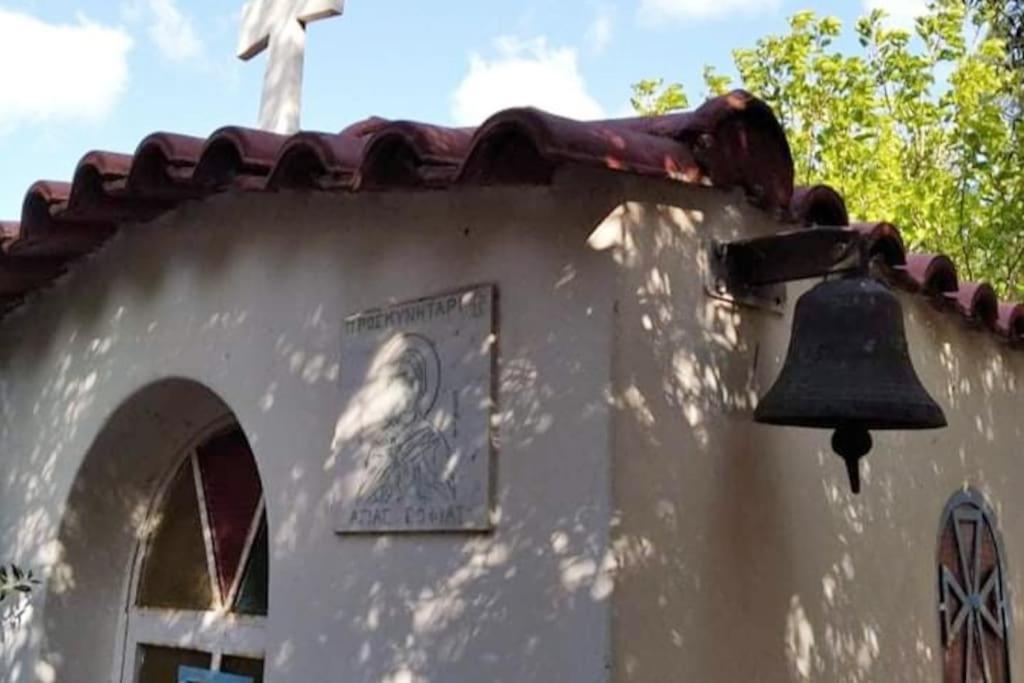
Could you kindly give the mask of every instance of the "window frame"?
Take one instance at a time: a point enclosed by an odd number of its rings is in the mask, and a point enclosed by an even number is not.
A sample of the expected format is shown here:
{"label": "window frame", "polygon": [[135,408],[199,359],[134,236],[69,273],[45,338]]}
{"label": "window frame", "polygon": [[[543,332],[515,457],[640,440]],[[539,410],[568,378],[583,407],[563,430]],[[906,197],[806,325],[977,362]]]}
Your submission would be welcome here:
{"label": "window frame", "polygon": [[[236,656],[265,660],[267,616],[236,613],[230,611],[240,589],[266,509],[262,475],[260,479],[260,495],[239,561],[239,565],[227,594],[223,596],[214,556],[212,530],[210,526],[202,477],[198,461],[198,449],[210,439],[231,428],[242,429],[234,415],[228,414],[214,420],[196,432],[174,459],[174,464],[158,483],[146,510],[141,534],[132,558],[115,659],[115,680],[121,683],[136,683],[140,646],[147,645],[199,650],[211,653],[211,670],[219,671],[223,656]],[[192,469],[214,605],[213,609],[204,611],[170,608],[142,607],[137,604],[144,564],[158,525],[158,518],[177,475],[187,462]]]}
{"label": "window frame", "polygon": [[973,487],[965,486],[957,491],[948,498],[941,513],[935,548],[935,564],[937,571],[935,586],[935,603],[937,607],[938,655],[937,660],[941,680],[948,680],[946,653],[948,645],[944,611],[946,607],[943,583],[943,571],[942,544],[950,523],[956,523],[953,517],[956,510],[964,506],[972,507],[978,514],[980,523],[990,532],[998,571],[998,590],[1001,597],[1001,616],[1003,628],[1003,649],[1005,656],[1005,681],[1015,681],[1012,653],[1014,640],[1013,599],[1011,587],[1006,579],[1009,571],[1003,536],[994,510],[989,504],[986,496]]}

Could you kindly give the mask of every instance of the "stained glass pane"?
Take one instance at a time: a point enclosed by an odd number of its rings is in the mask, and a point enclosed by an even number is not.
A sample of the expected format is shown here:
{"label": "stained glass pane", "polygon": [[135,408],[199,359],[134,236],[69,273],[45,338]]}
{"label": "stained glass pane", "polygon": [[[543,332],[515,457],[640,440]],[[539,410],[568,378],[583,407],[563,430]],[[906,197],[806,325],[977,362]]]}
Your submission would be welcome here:
{"label": "stained glass pane", "polygon": [[264,664],[263,660],[243,657],[224,655],[221,661],[221,672],[230,673],[245,676],[251,678],[254,683],[263,683],[263,674]]}
{"label": "stained glass pane", "polygon": [[210,609],[214,604],[191,461],[187,460],[175,476],[159,514],[158,528],[152,538],[144,561],[138,596],[139,606],[201,610]]}
{"label": "stained glass pane", "polygon": [[212,437],[196,450],[212,533],[214,553],[222,594],[227,595],[238,571],[246,541],[254,519],[261,493],[260,481],[256,465],[244,434],[236,428]]}
{"label": "stained glass pane", "polygon": [[137,683],[176,683],[178,679],[178,671],[181,666],[188,666],[203,669],[209,669],[211,664],[211,654],[203,652],[150,645],[140,645],[139,652]]}
{"label": "stained glass pane", "polygon": [[266,517],[264,514],[252,548],[245,572],[234,607],[234,611],[239,613],[257,615],[266,615],[268,600],[268,546]]}

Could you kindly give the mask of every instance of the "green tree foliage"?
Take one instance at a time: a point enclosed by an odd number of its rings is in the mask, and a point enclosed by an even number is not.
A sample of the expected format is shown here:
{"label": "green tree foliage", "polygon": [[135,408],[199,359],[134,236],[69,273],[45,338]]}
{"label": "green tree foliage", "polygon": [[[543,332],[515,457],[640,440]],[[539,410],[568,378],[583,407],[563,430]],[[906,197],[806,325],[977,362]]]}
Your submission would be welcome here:
{"label": "green tree foliage", "polygon": [[[954,254],[965,278],[990,280],[1005,295],[1024,295],[1024,124],[1021,120],[1022,80],[1003,32],[984,8],[971,9],[961,0],[934,0],[928,14],[918,19],[914,33],[885,27],[883,13],[877,10],[859,20],[854,28],[861,49],[845,53],[834,46],[843,29],[840,20],[803,11],[791,17],[788,34],[765,36],[752,47],[732,53],[741,86],[769,102],[788,134],[799,184],[828,183],[843,193],[853,218],[893,221],[913,249]],[[684,108],[687,98],[681,85],[646,79],[634,85],[633,106],[644,115]],[[709,94],[721,94],[735,86],[732,79],[707,66],[703,76]]]}
{"label": "green tree foliage", "polygon": [[969,7],[978,12],[983,13],[985,21],[989,24],[994,34],[1006,42],[1008,49],[1007,54],[1011,67],[1018,69],[1024,69],[1024,0],[967,0]]}
{"label": "green tree foliage", "polygon": [[662,111],[673,111],[688,108],[689,101],[681,84],[675,83],[664,86],[664,79],[644,79],[632,85],[633,93],[631,104],[636,111],[646,113],[654,113]]}

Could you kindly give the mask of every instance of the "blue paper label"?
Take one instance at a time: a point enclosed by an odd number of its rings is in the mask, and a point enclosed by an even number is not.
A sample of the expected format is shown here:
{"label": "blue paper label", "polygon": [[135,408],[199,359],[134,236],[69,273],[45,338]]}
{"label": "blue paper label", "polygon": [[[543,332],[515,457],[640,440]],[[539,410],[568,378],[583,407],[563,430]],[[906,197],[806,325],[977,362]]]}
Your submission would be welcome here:
{"label": "blue paper label", "polygon": [[178,672],[178,679],[177,683],[254,683],[252,678],[238,675],[199,669],[191,667],[181,666]]}

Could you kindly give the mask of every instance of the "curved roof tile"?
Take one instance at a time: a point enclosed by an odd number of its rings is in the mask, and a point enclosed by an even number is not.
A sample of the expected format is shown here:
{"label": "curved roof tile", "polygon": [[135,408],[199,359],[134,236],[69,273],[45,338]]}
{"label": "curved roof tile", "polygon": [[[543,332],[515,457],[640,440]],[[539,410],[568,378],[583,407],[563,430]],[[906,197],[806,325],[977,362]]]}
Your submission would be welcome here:
{"label": "curved roof tile", "polygon": [[728,188],[741,187],[756,204],[785,214],[792,194],[792,162],[786,138],[769,107],[747,93],[739,91],[709,101],[693,112],[656,117],[589,122],[577,121],[533,109],[512,109],[497,113],[477,129],[450,128],[415,122],[370,118],[353,124],[336,134],[308,132],[287,136],[235,126],[223,127],[204,139],[156,131],[141,141],[132,156],[96,150],[83,156],[70,183],[36,182],[25,195],[20,223],[0,223],[0,308],[48,282],[76,258],[98,246],[122,224],[149,220],[185,201],[224,191],[273,191],[281,189],[328,191],[392,190],[405,188],[440,189],[456,184],[547,183],[560,165],[586,165],[669,180]]}
{"label": "curved roof tile", "polygon": [[225,190],[233,185],[238,189],[261,189],[265,183],[264,179],[268,175],[288,137],[270,132],[235,126],[218,129],[206,140],[191,177],[192,184],[213,191]]}
{"label": "curved roof tile", "polygon": [[382,126],[371,134],[365,145],[359,167],[357,189],[380,190],[403,188],[440,188],[451,184],[460,163],[468,151],[472,140],[472,131],[431,125],[408,121],[393,121]]}
{"label": "curved roof tile", "polygon": [[934,297],[958,291],[959,281],[956,266],[950,258],[943,254],[922,253],[918,252],[908,255],[906,273],[919,291],[927,295]]}
{"label": "curved roof tile", "polygon": [[[287,136],[235,126],[221,128],[205,139],[159,131],[143,138],[132,155],[93,150],[81,158],[70,183],[39,181],[26,192],[20,222],[0,221],[0,314],[65,271],[73,260],[100,245],[119,225],[149,220],[183,202],[226,191],[384,191],[396,189],[440,189],[463,184],[548,184],[558,168],[575,164],[670,181],[744,191],[749,200],[785,219],[811,225],[849,225],[848,214],[842,196],[828,185],[794,188],[793,161],[783,129],[768,105],[742,90],[709,100],[692,112],[599,121],[578,121],[530,108],[508,109],[495,114],[476,129],[451,128],[415,122],[369,118],[352,124],[337,133],[306,131]],[[881,257],[900,286],[930,296],[976,324],[992,328],[1013,341],[1024,341],[1024,304],[998,302],[989,284],[959,282],[954,264],[947,256],[906,252],[899,230],[887,222],[849,226],[867,236],[872,254]]]}
{"label": "curved roof tile", "polygon": [[970,322],[992,329],[996,329],[999,301],[994,289],[989,283],[967,282],[960,285],[956,291],[943,295],[953,303],[957,311]]}
{"label": "curved roof tile", "polygon": [[267,180],[267,189],[319,189],[326,190],[352,188],[354,179],[365,145],[365,136],[354,135],[345,133],[335,134],[312,132],[301,132],[289,138],[281,149]]}
{"label": "curved roof tile", "polygon": [[[994,331],[1014,344],[1024,343],[1024,304],[1000,302],[991,284],[982,282],[960,282],[956,264],[947,255],[906,251],[899,229],[889,223],[861,224],[849,226],[868,238],[870,254],[880,256],[885,265],[889,267],[892,281],[906,290],[918,293],[929,298],[942,308],[958,314],[964,323]],[[808,227],[822,223],[817,219],[823,216],[838,219],[847,216],[845,204],[840,194],[827,186],[820,185],[812,187],[799,187],[794,191],[791,209],[794,217]],[[829,225],[848,225],[844,222],[836,222]]]}
{"label": "curved roof tile", "polygon": [[881,257],[885,264],[893,269],[905,266],[907,261],[907,256],[902,237],[898,229],[890,223],[884,222],[877,223],[856,223],[849,227],[859,232],[868,239],[868,252],[870,257]]}
{"label": "curved roof tile", "polygon": [[491,117],[477,131],[458,175],[460,181],[470,183],[503,182],[547,182],[554,168],[561,164],[575,163],[613,170],[696,183],[702,181],[702,173],[689,148],[672,138],[634,130],[629,124],[630,120],[585,122],[577,121],[530,108],[505,110]]}
{"label": "curved roof tile", "polygon": [[172,203],[198,197],[201,193],[190,185],[189,181],[206,141],[203,139],[169,133],[159,132],[150,135],[140,142],[133,156],[133,161],[125,183],[130,195],[152,199],[161,199]]}
{"label": "curved roof tile", "polygon": [[1024,341],[1024,304],[1018,303],[1000,303],[998,307],[998,315],[996,324],[996,328],[999,333],[1008,338],[1017,342]]}
{"label": "curved roof tile", "polygon": [[814,186],[803,186],[795,188],[791,204],[791,209],[794,215],[800,217],[805,226],[819,225],[828,226],[841,226],[849,224],[848,213],[842,196],[834,189],[826,185],[819,184]]}

